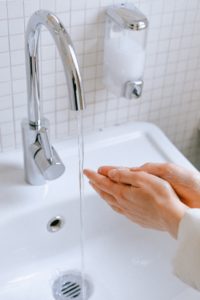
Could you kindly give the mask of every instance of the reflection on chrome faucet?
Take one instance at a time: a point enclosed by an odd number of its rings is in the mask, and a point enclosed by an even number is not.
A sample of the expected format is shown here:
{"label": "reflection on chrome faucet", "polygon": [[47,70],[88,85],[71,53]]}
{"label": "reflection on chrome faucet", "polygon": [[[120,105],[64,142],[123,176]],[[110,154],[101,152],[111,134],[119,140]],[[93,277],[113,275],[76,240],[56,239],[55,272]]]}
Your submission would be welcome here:
{"label": "reflection on chrome faucet", "polygon": [[84,109],[84,99],[82,83],[79,67],[73,45],[70,37],[63,25],[57,17],[49,11],[43,10],[39,10],[33,14],[29,21],[27,28],[25,40],[26,67],[27,79],[28,109],[28,120],[23,120],[22,125],[24,157],[25,177],[27,182],[33,185],[41,185],[45,183],[45,180],[51,180],[55,179],[63,174],[65,168],[57,153],[50,143],[48,131],[49,125],[47,119],[41,117],[40,100],[40,85],[39,78],[38,55],[38,47],[40,34],[42,25],[46,27],[51,34],[57,46],[63,65],[69,93],[70,108],[76,111]]}

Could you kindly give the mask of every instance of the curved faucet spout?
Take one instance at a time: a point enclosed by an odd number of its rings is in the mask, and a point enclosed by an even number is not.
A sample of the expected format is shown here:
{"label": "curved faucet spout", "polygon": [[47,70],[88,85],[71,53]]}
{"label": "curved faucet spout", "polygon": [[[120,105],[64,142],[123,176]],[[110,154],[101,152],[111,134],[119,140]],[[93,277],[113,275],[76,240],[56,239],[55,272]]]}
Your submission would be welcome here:
{"label": "curved faucet spout", "polygon": [[40,98],[40,88],[38,58],[39,38],[42,26],[46,27],[52,36],[57,46],[63,65],[68,88],[69,100],[71,109],[76,111],[84,109],[84,99],[82,82],[78,63],[73,45],[69,35],[60,21],[55,15],[48,11],[44,10],[39,10],[33,14],[28,23],[25,40],[26,67],[27,75],[28,110],[28,121],[24,120],[22,124],[23,142],[24,158],[25,178],[27,182],[33,185],[38,185],[45,184],[46,180],[53,180],[64,174],[65,168],[58,154],[50,142],[49,137],[49,124],[48,120],[41,117]]}
{"label": "curved faucet spout", "polygon": [[56,44],[62,60],[68,88],[70,104],[70,108],[73,110],[84,110],[84,99],[82,82],[79,68],[74,48],[70,37],[63,25],[60,21],[55,15],[48,11],[44,10],[39,10],[33,14],[29,21],[27,28],[25,40],[25,45],[27,73],[27,82],[28,102],[28,106],[29,124],[40,128],[41,122],[40,95],[39,73],[38,60],[38,46],[40,33],[42,25],[46,27],[51,34]]}

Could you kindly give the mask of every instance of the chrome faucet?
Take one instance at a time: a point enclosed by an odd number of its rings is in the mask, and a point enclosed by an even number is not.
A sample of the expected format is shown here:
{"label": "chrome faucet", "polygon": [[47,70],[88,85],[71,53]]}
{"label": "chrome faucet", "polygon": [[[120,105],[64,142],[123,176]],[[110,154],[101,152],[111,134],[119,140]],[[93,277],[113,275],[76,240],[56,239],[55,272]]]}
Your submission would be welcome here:
{"label": "chrome faucet", "polygon": [[25,180],[32,185],[42,185],[48,180],[52,180],[57,178],[62,175],[65,170],[64,165],[53,147],[50,143],[48,131],[49,131],[49,124],[48,120],[42,117],[40,106],[40,86],[39,77],[38,50],[39,38],[42,25],[46,27],[51,34],[57,46],[63,65],[69,93],[70,108],[75,111],[84,110],[84,99],[82,83],[79,67],[75,51],[70,37],[60,20],[51,12],[44,10],[39,10],[33,14],[28,23],[25,38],[25,47],[26,65],[27,83],[28,105],[28,120],[23,120],[22,125],[23,146],[24,154]]}

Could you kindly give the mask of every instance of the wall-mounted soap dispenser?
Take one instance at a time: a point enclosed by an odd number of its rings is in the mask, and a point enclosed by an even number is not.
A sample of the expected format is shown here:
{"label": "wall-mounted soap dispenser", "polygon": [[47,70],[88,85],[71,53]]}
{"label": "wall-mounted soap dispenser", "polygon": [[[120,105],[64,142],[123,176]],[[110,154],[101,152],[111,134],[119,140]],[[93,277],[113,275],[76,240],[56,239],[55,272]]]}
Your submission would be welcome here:
{"label": "wall-mounted soap dispenser", "polygon": [[145,59],[145,52],[147,35],[148,21],[145,15],[138,10],[133,4],[122,4],[114,6],[108,8],[106,12],[106,27],[104,49],[104,81],[107,88],[116,95],[122,97],[129,99],[141,97],[143,84],[143,74]]}

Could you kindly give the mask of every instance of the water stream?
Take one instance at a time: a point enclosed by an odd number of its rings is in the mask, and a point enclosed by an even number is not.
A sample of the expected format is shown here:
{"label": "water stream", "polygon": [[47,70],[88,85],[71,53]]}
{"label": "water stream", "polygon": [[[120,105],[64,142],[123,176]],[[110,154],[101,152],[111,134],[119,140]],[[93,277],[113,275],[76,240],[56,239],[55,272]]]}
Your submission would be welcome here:
{"label": "water stream", "polygon": [[80,207],[80,243],[81,259],[81,263],[82,283],[82,300],[86,300],[86,295],[84,286],[85,274],[85,262],[84,241],[84,177],[83,173],[84,161],[84,146],[83,127],[83,123],[82,112],[80,111],[78,112],[77,113],[77,119],[78,139],[78,146],[79,166],[79,187]]}

